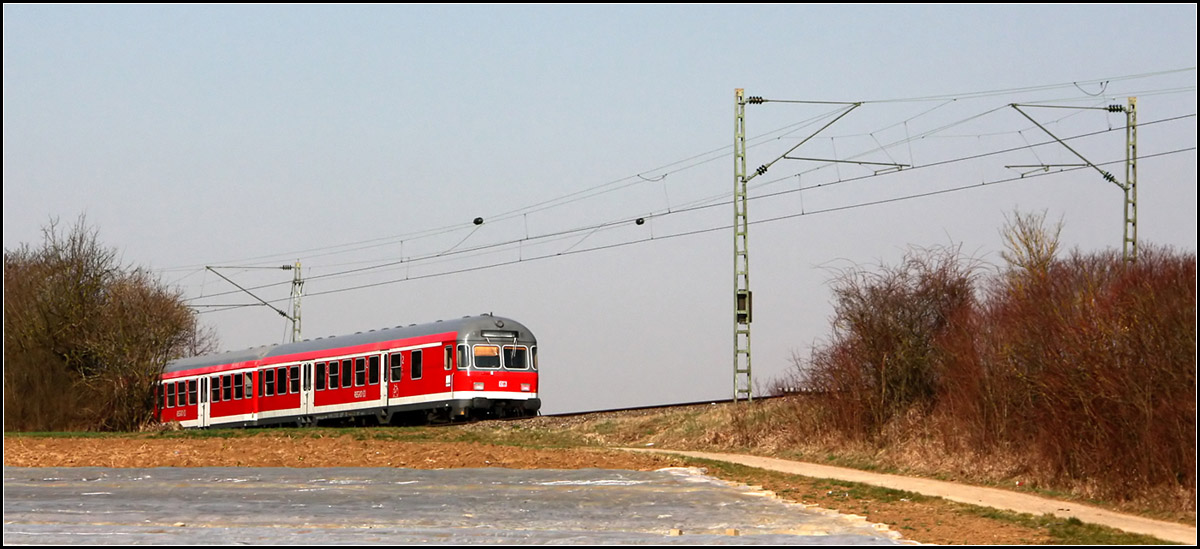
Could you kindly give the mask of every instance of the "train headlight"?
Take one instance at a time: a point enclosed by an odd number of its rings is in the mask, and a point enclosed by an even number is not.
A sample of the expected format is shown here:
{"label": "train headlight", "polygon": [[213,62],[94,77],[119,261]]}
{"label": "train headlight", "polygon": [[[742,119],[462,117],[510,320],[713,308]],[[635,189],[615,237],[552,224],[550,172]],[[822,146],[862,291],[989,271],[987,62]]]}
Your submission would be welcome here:
{"label": "train headlight", "polygon": [[474,382],[473,385],[473,389],[477,391],[481,391],[484,390],[484,383],[482,382]]}
{"label": "train headlight", "polygon": [[521,386],[521,391],[524,392],[530,392],[531,388],[530,384],[526,383],[522,383]]}

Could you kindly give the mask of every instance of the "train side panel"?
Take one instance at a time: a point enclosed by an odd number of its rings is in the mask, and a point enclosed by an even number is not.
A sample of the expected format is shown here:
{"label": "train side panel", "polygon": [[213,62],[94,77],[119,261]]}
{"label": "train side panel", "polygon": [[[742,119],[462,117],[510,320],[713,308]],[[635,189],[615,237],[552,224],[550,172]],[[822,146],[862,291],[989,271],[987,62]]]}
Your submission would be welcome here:
{"label": "train side panel", "polygon": [[262,365],[257,369],[256,399],[258,407],[257,424],[269,424],[275,420],[290,421],[300,407],[301,399],[301,364],[297,363],[284,364]]}
{"label": "train side panel", "polygon": [[255,383],[256,363],[234,363],[229,370],[207,376],[209,388],[208,395],[208,417],[206,418],[208,426],[241,426],[256,424],[259,404],[255,394]]}

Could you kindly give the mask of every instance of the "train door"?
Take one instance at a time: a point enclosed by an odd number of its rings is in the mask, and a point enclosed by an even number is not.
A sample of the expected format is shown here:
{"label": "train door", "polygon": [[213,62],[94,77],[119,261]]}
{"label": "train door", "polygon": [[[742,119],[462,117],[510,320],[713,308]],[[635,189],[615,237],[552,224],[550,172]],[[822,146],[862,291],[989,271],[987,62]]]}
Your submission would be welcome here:
{"label": "train door", "polygon": [[305,363],[301,365],[302,376],[300,398],[300,415],[309,415],[313,413],[314,406],[313,367],[313,363]]}
{"label": "train door", "polygon": [[387,355],[382,353],[369,358],[369,381],[378,382],[378,392],[374,397],[384,406],[388,405],[389,375],[384,366],[387,362]]}
{"label": "train door", "polygon": [[197,413],[198,427],[204,428],[209,426],[210,407],[209,400],[209,380],[208,376],[201,376],[199,382],[200,383],[198,408]]}
{"label": "train door", "polygon": [[388,382],[384,383],[387,387],[388,405],[398,405],[401,394],[401,381],[404,363],[403,354],[398,351],[385,354],[385,362],[386,366],[384,379]]}
{"label": "train door", "polygon": [[453,390],[454,364],[454,347],[451,345],[445,345],[443,351],[443,368],[445,376],[445,384],[444,391],[451,394]]}

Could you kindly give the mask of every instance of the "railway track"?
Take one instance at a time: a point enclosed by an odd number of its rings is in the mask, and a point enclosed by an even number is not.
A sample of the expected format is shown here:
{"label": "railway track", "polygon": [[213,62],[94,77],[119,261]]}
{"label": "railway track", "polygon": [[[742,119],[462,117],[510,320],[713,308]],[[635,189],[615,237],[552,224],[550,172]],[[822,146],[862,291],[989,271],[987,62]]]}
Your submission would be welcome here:
{"label": "railway track", "polygon": [[[731,398],[725,399],[714,399],[681,403],[652,405],[587,411],[556,414],[542,414],[543,416],[564,417],[598,414],[614,414],[658,411],[696,406],[724,404],[730,404],[736,401]],[[763,397],[755,397],[754,401],[780,398],[777,396],[765,396]]]}
{"label": "railway track", "polygon": [[[641,406],[549,414],[540,414],[535,416],[500,418],[482,420],[475,423],[498,422],[535,422],[539,420],[554,419],[569,420],[573,418],[579,418],[599,416],[625,417],[643,415],[650,415],[668,410],[702,406],[724,405],[734,403],[734,399],[729,398],[725,399],[713,399],[678,403]],[[776,399],[781,396],[773,396],[755,397],[755,401]],[[462,423],[449,424],[449,423],[437,425],[462,425]]]}

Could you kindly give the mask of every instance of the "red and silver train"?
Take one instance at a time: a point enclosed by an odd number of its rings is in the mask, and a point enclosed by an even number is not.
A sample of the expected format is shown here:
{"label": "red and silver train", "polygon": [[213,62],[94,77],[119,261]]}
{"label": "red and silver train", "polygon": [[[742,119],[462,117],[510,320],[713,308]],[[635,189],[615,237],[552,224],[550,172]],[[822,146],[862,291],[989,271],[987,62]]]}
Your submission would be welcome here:
{"label": "red and silver train", "polygon": [[456,320],[384,329],[173,361],[166,366],[158,390],[158,417],[164,422],[178,421],[184,427],[228,427],[274,425],[313,425],[320,422],[402,423],[535,415],[539,409],[537,343],[532,333],[517,321],[488,314]]}

